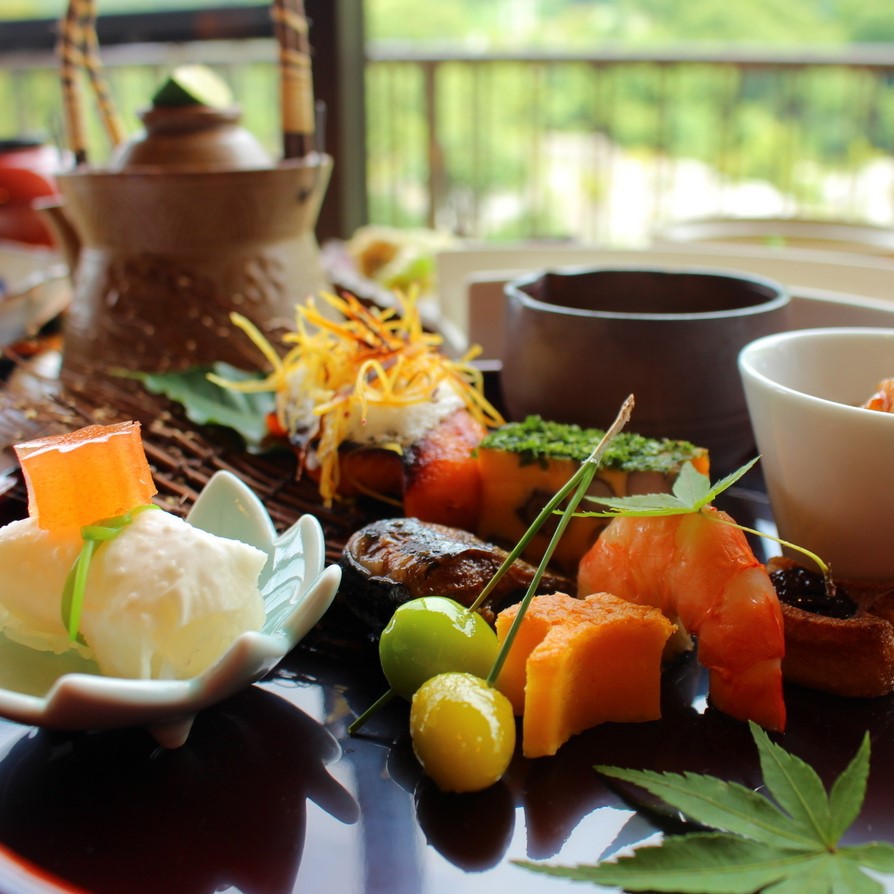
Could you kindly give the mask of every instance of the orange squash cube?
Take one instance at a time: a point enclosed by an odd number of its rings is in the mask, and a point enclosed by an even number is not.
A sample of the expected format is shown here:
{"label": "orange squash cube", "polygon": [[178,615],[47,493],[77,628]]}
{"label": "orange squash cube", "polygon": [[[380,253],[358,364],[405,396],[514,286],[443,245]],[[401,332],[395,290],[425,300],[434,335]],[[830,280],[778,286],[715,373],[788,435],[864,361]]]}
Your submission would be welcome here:
{"label": "orange squash cube", "polygon": [[[602,722],[641,722],[659,719],[662,652],[675,627],[658,609],[631,603],[607,593],[598,593],[579,599],[560,593],[534,597],[526,611],[496,684],[523,717],[523,754],[529,758],[552,755],[574,735]],[[498,638],[502,644],[519,610],[516,604],[499,613],[496,623]]]}
{"label": "orange squash cube", "polygon": [[76,528],[124,513],[136,506],[147,504],[157,491],[143,447],[139,422],[125,422],[106,426],[91,425],[69,433],[41,438],[19,444],[14,447],[22,469],[28,491],[29,513],[42,529],[63,531]]}

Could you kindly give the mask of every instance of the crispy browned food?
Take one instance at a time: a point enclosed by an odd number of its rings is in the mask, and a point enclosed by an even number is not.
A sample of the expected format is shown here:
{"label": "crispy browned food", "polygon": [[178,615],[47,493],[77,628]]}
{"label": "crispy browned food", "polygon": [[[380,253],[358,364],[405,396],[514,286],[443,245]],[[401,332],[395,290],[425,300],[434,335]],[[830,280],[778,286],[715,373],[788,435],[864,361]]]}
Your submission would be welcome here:
{"label": "crispy browned food", "polygon": [[[337,600],[376,634],[382,630],[398,606],[414,598],[430,595],[447,596],[466,606],[472,604],[508,555],[506,551],[463,530],[409,518],[395,518],[373,522],[360,529],[347,540],[340,562],[343,576]],[[506,573],[479,611],[492,625],[498,611],[523,597],[536,571],[533,565],[518,559]],[[541,579],[538,592],[570,591],[574,583],[561,576],[549,573]]]}
{"label": "crispy browned food", "polygon": [[[894,691],[894,586],[890,583],[871,584],[851,582],[838,582],[853,602],[853,613],[845,617],[835,617],[816,611],[807,610],[780,599],[783,616],[786,653],[783,662],[783,674],[786,681],[841,696],[866,698],[886,695]],[[794,567],[794,563],[787,559],[777,558],[770,561],[769,570]]]}
{"label": "crispy browned food", "polygon": [[894,630],[890,622],[873,614],[866,613],[847,619],[830,618],[808,612],[793,606],[783,605],[786,653],[783,663],[783,674],[787,681],[834,694],[851,697],[875,697],[885,695],[894,690]]}

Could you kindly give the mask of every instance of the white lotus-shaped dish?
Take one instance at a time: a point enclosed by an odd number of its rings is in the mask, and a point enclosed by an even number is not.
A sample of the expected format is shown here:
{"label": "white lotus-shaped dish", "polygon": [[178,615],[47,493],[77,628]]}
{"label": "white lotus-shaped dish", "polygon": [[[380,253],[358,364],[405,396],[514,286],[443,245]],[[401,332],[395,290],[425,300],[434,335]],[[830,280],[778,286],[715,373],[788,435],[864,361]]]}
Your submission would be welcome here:
{"label": "white lotus-shaped dish", "polygon": [[264,550],[269,557],[259,580],[267,617],[261,631],[241,634],[219,661],[200,675],[186,680],[137,680],[102,676],[94,664],[72,654],[56,655],[24,647],[0,637],[0,716],[26,724],[62,730],[87,730],[144,725],[164,747],[177,747],[185,742],[197,712],[224,699],[263,677],[311,630],[331,604],[340,583],[341,571],[335,564],[325,568],[324,534],[316,518],[305,515],[279,537],[268,514],[255,494],[232,473],[217,471],[199,496],[186,519],[190,524],[216,535],[238,539]]}

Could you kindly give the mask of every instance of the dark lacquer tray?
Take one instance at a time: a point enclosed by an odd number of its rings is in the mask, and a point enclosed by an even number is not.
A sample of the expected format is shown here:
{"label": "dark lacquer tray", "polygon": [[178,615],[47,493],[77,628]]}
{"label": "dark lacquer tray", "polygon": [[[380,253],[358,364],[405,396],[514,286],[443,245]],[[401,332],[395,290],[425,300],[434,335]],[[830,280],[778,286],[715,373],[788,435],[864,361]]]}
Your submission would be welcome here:
{"label": "dark lacquer tray", "polygon": [[[690,657],[664,674],[662,720],[648,724],[599,726],[570,740],[554,758],[515,760],[503,781],[485,792],[462,796],[441,794],[418,770],[407,735],[407,705],[396,701],[370,721],[360,736],[348,737],[347,725],[385,689],[374,652],[326,620],[262,682],[199,715],[186,745],[174,751],[161,750],[144,730],[68,733],[43,731],[0,720],[0,892],[7,894],[77,891],[93,894],[176,894],[327,892],[342,894],[491,894],[495,890],[545,893],[572,889],[572,883],[531,873],[512,862],[523,859],[559,864],[588,863],[679,828],[678,817],[632,806],[625,791],[594,771],[598,764],[662,770],[708,772],[755,787],[761,784],[756,752],[747,728],[705,704],[706,676]],[[789,727],[779,742],[814,765],[827,784],[842,770],[869,729],[873,748],[868,794],[860,818],[847,835],[851,841],[894,840],[894,814],[888,806],[894,778],[894,699],[848,700],[788,686]],[[740,522],[772,530],[772,518],[758,479],[724,496],[723,504]],[[305,505],[284,493],[264,464],[253,467],[254,482],[284,515]],[[358,519],[325,517],[333,557],[343,531]],[[147,429],[152,450],[164,454],[175,439],[168,428]],[[189,473],[201,482],[207,455]],[[180,468],[177,481],[190,479]]]}

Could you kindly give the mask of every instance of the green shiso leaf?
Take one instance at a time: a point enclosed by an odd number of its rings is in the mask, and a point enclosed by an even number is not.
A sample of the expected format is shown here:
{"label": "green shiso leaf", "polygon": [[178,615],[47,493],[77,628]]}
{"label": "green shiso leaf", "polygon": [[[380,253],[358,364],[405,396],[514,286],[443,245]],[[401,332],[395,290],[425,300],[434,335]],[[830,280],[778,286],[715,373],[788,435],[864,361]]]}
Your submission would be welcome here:
{"label": "green shiso leaf", "polygon": [[600,767],[601,773],[638,785],[711,831],[667,837],[659,846],[641,846],[630,855],[597,864],[562,867],[517,860],[519,866],[538,873],[605,886],[619,886],[628,891],[676,892],[680,894],[831,894],[881,894],[884,886],[865,871],[894,874],[894,846],[884,843],[840,847],[837,842],[858,815],[865,795],[870,747],[867,734],[858,751],[828,792],[811,766],[777,745],[754,723],[749,724],[757,749],[768,796],[708,775],[663,773]]}
{"label": "green shiso leaf", "polygon": [[208,380],[208,373],[212,372],[229,381],[242,381],[263,378],[260,374],[249,373],[224,363],[216,363],[211,368],[198,367],[183,372],[165,373],[133,373],[151,393],[162,394],[182,405],[189,419],[198,425],[215,424],[230,428],[240,435],[250,451],[260,452],[268,435],[267,415],[275,409],[275,397],[271,392],[247,393],[225,388]]}

